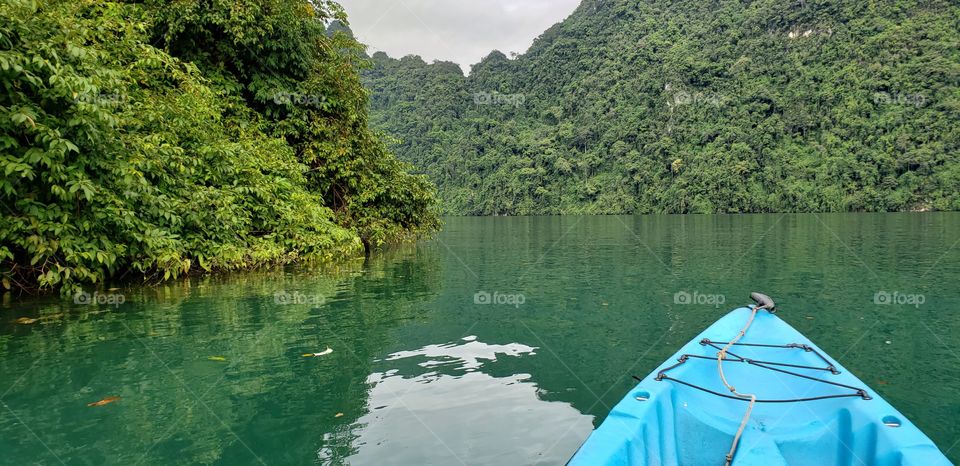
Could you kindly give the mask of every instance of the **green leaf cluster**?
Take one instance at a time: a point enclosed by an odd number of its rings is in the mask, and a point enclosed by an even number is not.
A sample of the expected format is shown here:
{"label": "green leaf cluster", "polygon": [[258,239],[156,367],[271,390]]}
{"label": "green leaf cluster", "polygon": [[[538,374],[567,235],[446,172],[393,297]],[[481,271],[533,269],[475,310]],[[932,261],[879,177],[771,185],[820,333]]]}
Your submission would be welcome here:
{"label": "green leaf cluster", "polygon": [[[389,153],[381,137],[368,129],[365,92],[356,73],[362,48],[345,34],[327,35],[327,24],[334,18],[346,19],[337,4],[295,0],[255,1],[196,1],[128,3],[75,0],[1,0],[0,5],[0,266],[4,288],[62,288],[64,292],[133,271],[151,278],[164,279],[196,271],[228,270],[305,260],[329,260],[359,253],[369,247],[431,231],[438,227],[432,186]],[[281,95],[309,94],[324,105],[302,106]]]}

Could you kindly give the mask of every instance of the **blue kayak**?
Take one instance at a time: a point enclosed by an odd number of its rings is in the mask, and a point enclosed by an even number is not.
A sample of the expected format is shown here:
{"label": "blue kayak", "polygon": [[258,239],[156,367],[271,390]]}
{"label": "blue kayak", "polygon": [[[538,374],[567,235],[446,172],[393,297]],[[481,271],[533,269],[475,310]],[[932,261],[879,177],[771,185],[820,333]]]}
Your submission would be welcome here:
{"label": "blue kayak", "polygon": [[[767,309],[739,308],[722,317],[645,378],[619,402],[568,463],[573,466],[622,465],[640,466],[679,465],[725,465],[729,457],[734,466],[823,465],[911,465],[934,466],[952,464],[932,441],[884,399],[784,321]],[[724,379],[718,371],[718,353],[727,347],[721,366]],[[737,342],[738,334],[753,316],[752,324]],[[755,404],[745,394],[754,396]],[[753,410],[745,417],[749,405]]]}

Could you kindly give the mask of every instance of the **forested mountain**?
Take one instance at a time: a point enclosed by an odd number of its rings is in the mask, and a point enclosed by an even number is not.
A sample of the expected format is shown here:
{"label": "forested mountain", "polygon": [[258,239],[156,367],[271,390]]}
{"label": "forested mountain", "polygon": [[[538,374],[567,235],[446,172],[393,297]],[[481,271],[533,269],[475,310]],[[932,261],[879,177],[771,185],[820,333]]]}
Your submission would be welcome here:
{"label": "forested mountain", "polygon": [[467,214],[832,211],[960,210],[960,4],[944,0],[915,1],[805,0],[793,1],[585,0],[570,17],[543,33],[526,53],[512,59],[495,50],[465,77],[454,63],[425,63],[417,56],[393,59],[380,52],[371,56],[373,66],[362,74],[371,93],[371,122],[397,139],[396,152],[436,182],[447,212]]}
{"label": "forested mountain", "polygon": [[0,279],[4,288],[73,288],[130,272],[164,278],[198,270],[223,270],[354,255],[371,246],[438,228],[433,187],[387,151],[385,143],[367,127],[367,96],[356,69],[363,50],[351,36],[328,31],[328,24],[346,18],[338,4],[325,0],[164,1],[118,2],[73,0],[0,0]]}

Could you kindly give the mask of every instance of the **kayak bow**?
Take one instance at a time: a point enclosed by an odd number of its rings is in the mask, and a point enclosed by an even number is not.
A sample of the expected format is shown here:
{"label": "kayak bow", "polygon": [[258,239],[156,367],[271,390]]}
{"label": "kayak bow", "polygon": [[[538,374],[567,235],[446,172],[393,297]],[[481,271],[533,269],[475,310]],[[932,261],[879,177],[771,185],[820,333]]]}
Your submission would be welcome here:
{"label": "kayak bow", "polygon": [[822,465],[909,465],[938,466],[951,464],[933,442],[891,405],[797,331],[773,314],[773,300],[768,303],[754,297],[759,306],[735,309],[702,332],[632,389],[614,408],[568,463],[573,466],[619,465],[630,466],[686,465],[721,465],[731,459],[734,466]]}

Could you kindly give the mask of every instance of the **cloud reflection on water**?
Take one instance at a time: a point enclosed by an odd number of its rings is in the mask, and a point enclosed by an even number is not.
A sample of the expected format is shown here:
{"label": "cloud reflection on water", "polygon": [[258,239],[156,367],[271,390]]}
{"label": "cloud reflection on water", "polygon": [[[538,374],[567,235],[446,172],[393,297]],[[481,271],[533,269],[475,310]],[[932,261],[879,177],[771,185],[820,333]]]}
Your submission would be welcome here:
{"label": "cloud reflection on water", "polygon": [[[584,415],[567,403],[543,401],[538,395],[541,391],[529,374],[520,373],[507,376],[494,376],[489,373],[499,358],[536,356],[536,348],[518,343],[500,345],[483,343],[475,337],[465,337],[463,341],[429,345],[419,349],[392,353],[379,362],[390,367],[368,377],[370,411],[355,423],[350,436],[356,451],[346,460],[351,464],[485,464],[556,464],[565,462],[579,443],[592,429],[592,417]],[[518,449],[517,437],[525,439]],[[514,446],[500,450],[495,445]]]}

